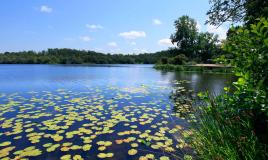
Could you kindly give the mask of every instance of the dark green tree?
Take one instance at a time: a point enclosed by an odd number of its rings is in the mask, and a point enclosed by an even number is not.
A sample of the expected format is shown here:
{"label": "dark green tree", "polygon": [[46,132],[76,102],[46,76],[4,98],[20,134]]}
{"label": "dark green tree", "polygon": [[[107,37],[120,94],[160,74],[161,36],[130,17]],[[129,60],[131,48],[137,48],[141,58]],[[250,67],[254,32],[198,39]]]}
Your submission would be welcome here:
{"label": "dark green tree", "polygon": [[198,34],[197,29],[197,25],[196,21],[188,16],[185,15],[176,20],[174,24],[176,29],[176,32],[173,34],[171,36],[172,43],[177,43],[177,45],[179,48],[187,57],[192,58],[195,56],[194,50],[193,47],[195,45],[197,36]]}
{"label": "dark green tree", "polygon": [[160,61],[163,56],[168,58],[176,56],[178,53],[178,49],[174,48],[167,50],[161,51],[154,53],[147,53],[134,55],[128,54],[108,54],[100,53],[92,51],[79,50],[63,48],[63,49],[56,48],[54,49],[49,49],[44,51],[38,52],[30,51],[14,52],[10,52],[0,53],[0,63],[5,64],[131,64],[135,63],[140,64],[154,64]]}
{"label": "dark green tree", "polygon": [[198,56],[201,60],[201,61],[206,63],[210,59],[214,56],[215,56],[220,53],[220,50],[217,44],[218,42],[219,44],[218,35],[214,35],[213,33],[206,32],[204,33],[200,33],[197,38],[196,47],[197,52]]}
{"label": "dark green tree", "polygon": [[181,65],[185,64],[188,60],[188,59],[184,54],[180,54],[174,57],[169,60],[171,64],[177,65]]}
{"label": "dark green tree", "polygon": [[164,57],[160,59],[160,63],[163,64],[168,64],[168,58],[166,57]]}

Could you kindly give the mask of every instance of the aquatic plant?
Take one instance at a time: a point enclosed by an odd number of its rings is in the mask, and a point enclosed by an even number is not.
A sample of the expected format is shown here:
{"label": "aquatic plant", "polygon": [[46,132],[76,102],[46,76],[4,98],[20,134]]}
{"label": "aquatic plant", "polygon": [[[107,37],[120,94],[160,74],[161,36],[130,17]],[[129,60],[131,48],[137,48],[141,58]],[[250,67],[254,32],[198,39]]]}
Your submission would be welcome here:
{"label": "aquatic plant", "polygon": [[[16,94],[5,95],[0,98],[3,103],[0,104],[0,140],[1,158],[19,159],[39,156],[48,154],[59,159],[84,159],[88,156],[95,156],[101,158],[110,158],[115,156],[120,152],[133,157],[138,156],[145,151],[138,152],[140,147],[152,152],[144,155],[145,158],[149,159],[153,157],[158,158],[168,156],[171,160],[178,153],[175,149],[183,150],[183,147],[177,148],[179,142],[170,135],[178,130],[170,119],[179,117],[172,111],[172,104],[169,100],[169,97],[158,94],[160,89],[165,93],[169,93],[170,88],[159,86],[149,86],[143,85],[136,88],[132,87],[128,88],[108,87],[105,89],[93,88],[86,92],[75,92],[62,89],[52,92],[30,92],[24,95]],[[16,139],[20,139],[23,143],[22,145],[26,149],[17,149]],[[125,148],[116,152],[112,151],[114,147]],[[14,113],[14,117],[7,117],[8,113]],[[173,154],[163,155],[163,151],[168,152]],[[72,155],[77,152],[81,155]],[[159,95],[155,98],[151,95]],[[162,100],[166,97],[166,101]],[[158,153],[155,155],[150,153]],[[33,144],[34,146],[28,145]]]}

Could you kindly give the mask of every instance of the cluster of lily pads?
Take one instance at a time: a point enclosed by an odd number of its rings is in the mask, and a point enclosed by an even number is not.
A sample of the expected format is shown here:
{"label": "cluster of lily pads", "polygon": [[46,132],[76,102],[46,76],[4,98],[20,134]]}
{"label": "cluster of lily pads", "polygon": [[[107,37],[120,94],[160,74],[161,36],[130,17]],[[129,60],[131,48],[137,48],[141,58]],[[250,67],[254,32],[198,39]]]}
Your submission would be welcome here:
{"label": "cluster of lily pads", "polygon": [[172,96],[170,96],[174,103],[174,105],[173,109],[176,114],[176,116],[186,120],[186,121],[190,123],[198,121],[196,119],[194,108],[195,105],[193,104],[195,100],[194,100],[195,95],[193,90],[188,90],[183,86],[186,84],[191,82],[183,80],[181,81],[177,81],[173,84],[175,84],[175,86],[171,95]]}
{"label": "cluster of lily pads", "polygon": [[179,159],[185,155],[190,148],[183,138],[175,135],[190,135],[192,131],[186,130],[184,126],[177,123],[182,120],[173,111],[173,105],[168,96],[170,92],[170,88],[161,86],[157,87],[151,87],[142,85],[138,87],[124,88],[109,86],[105,88],[92,88],[82,92],[78,92],[61,89],[54,91],[33,92],[8,94],[4,93],[0,94],[0,160],[54,159],[68,160],[99,159],[138,159],[142,160],[157,159],[164,160],[175,159]]}

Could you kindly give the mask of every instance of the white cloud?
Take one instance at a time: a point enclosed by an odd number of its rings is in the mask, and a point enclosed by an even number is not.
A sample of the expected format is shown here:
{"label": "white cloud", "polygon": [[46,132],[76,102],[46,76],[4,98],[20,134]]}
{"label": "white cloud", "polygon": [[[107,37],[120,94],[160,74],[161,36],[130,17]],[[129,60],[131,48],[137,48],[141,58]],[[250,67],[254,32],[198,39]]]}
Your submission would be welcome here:
{"label": "white cloud", "polygon": [[153,19],[153,24],[156,25],[161,25],[163,23],[158,19]]}
{"label": "white cloud", "polygon": [[48,5],[43,5],[40,7],[40,11],[43,12],[48,13],[50,13],[54,10],[52,8],[47,6]]}
{"label": "white cloud", "polygon": [[85,42],[89,42],[87,41],[93,40],[88,36],[81,36],[80,39]]}
{"label": "white cloud", "polygon": [[120,36],[126,39],[135,39],[139,38],[146,37],[146,33],[143,31],[128,31],[130,32],[125,32],[119,33],[119,37]]}
{"label": "white cloud", "polygon": [[121,50],[123,49],[118,48],[114,49],[112,49],[109,51],[113,54],[118,54],[123,51]]}
{"label": "white cloud", "polygon": [[171,43],[171,39],[167,38],[163,39],[162,39],[158,41],[158,44],[164,46],[173,46],[172,41]]}
{"label": "white cloud", "polygon": [[200,30],[201,32],[201,28],[202,28],[200,23],[198,22],[197,21],[197,26],[196,26],[199,32]]}
{"label": "white cloud", "polygon": [[226,34],[228,30],[222,26],[219,26],[218,28],[214,26],[210,25],[207,26],[207,31],[212,33],[217,34],[219,35],[219,39],[224,40],[222,39],[226,39]]}
{"label": "white cloud", "polygon": [[105,28],[101,25],[97,24],[86,24],[86,27],[93,30],[101,29]]}
{"label": "white cloud", "polygon": [[131,42],[130,45],[135,46],[136,44],[136,42]]}
{"label": "white cloud", "polygon": [[95,48],[92,50],[99,52],[105,52],[105,50],[101,48]]}
{"label": "white cloud", "polygon": [[133,49],[134,53],[149,53],[149,51],[145,49],[134,49],[134,51]]}
{"label": "white cloud", "polygon": [[109,42],[107,45],[110,47],[117,47],[118,46],[116,42]]}

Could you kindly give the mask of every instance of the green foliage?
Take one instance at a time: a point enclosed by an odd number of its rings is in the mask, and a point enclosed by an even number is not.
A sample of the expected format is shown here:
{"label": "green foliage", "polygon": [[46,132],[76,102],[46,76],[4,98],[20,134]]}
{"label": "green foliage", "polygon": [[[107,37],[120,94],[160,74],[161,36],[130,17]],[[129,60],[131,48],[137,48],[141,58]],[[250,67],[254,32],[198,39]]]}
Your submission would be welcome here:
{"label": "green foliage", "polygon": [[163,57],[162,59],[161,57],[160,63],[163,64],[168,64],[168,58],[167,57]]}
{"label": "green foliage", "polygon": [[197,38],[196,47],[197,52],[202,62],[209,62],[207,61],[213,57],[213,56],[217,55],[221,52],[219,47],[217,45],[218,41],[219,43],[218,36],[219,35],[215,35],[212,33],[207,32],[203,33],[200,33]]}
{"label": "green foliage", "polygon": [[255,23],[257,18],[263,17],[267,17],[268,15],[268,1],[264,0],[209,0],[212,5],[210,9],[206,14],[210,17],[209,18],[206,23],[210,23],[209,24],[218,26],[225,22],[235,22],[235,23],[244,21],[248,24],[250,24]]}
{"label": "green foliage", "polygon": [[207,23],[218,26],[227,21],[238,22],[240,22],[243,18],[245,15],[245,11],[244,6],[245,0],[233,0],[229,1],[225,0],[210,0],[210,2],[212,5],[210,9],[207,13],[207,14],[209,17],[209,19],[205,22]]}
{"label": "green foliage", "polygon": [[192,156],[188,155],[184,155],[184,156],[183,160],[193,160]]}
{"label": "green foliage", "polygon": [[174,57],[169,59],[170,63],[169,61],[169,64],[180,65],[187,64],[185,63],[189,60],[188,59],[184,54],[180,54]]}
{"label": "green foliage", "polygon": [[0,64],[154,64],[160,61],[161,63],[161,59],[169,58],[178,55],[179,51],[177,48],[170,48],[167,50],[165,50],[154,53],[145,53],[136,55],[132,54],[105,54],[92,51],[79,50],[71,49],[49,49],[46,51],[38,52],[30,51],[14,52],[10,52],[0,53]]}
{"label": "green foliage", "polygon": [[153,54],[147,53],[135,55],[131,54],[130,55],[116,54],[105,54],[92,51],[77,50],[71,49],[48,49],[47,51],[37,52],[32,51],[14,52],[7,52],[0,54],[0,63],[5,64],[132,64],[136,63],[141,64],[153,64],[159,61],[163,57],[171,57],[176,55],[177,49],[170,49],[165,51],[161,51]]}
{"label": "green foliage", "polygon": [[170,36],[173,43],[177,43],[178,48],[179,46],[180,53],[184,54],[187,57],[191,60],[204,62],[208,62],[212,57],[217,56],[222,53],[221,48],[217,45],[219,41],[218,36],[208,32],[203,33],[199,33],[197,29],[197,24],[195,20],[187,16],[183,16],[176,20],[175,23],[176,32]]}
{"label": "green foliage", "polygon": [[224,98],[224,96],[220,96],[215,99],[210,97],[207,93],[202,95],[198,95],[204,100],[202,101],[207,103],[203,106],[197,109],[199,119],[198,123],[194,126],[194,130],[193,135],[191,138],[192,144],[198,154],[199,159],[210,159],[221,160],[228,159],[232,160],[243,159],[262,159],[264,155],[263,150],[256,148],[257,140],[252,131],[248,128],[251,128],[250,123],[246,120],[238,116],[232,116],[227,112],[230,110],[230,106]]}
{"label": "green foliage", "polygon": [[256,86],[258,82],[259,83],[264,83],[268,84],[268,45],[268,20],[264,18],[261,18],[258,24],[252,24],[250,29],[241,28],[234,30],[235,34],[229,37],[227,42],[224,46],[225,50],[233,55],[233,57],[230,62],[232,66],[236,67],[236,74],[250,83]]}
{"label": "green foliage", "polygon": [[160,59],[160,63],[163,64],[168,64],[168,58],[167,57],[163,57]]}
{"label": "green foliage", "polygon": [[215,98],[211,98],[211,96],[207,94],[199,94],[205,104],[204,106],[198,108],[196,112],[199,117],[199,121],[194,126],[194,133],[192,139],[192,143],[198,154],[201,159],[248,159],[252,160],[259,159],[268,159],[268,100],[267,96],[268,86],[267,76],[268,60],[268,18],[261,18],[257,24],[252,24],[250,29],[244,28],[239,28],[235,30],[233,35],[228,37],[227,41],[224,45],[224,50],[233,55],[232,59],[224,60],[234,66],[234,71],[238,79],[233,85],[232,89],[224,87],[225,93]]}
{"label": "green foliage", "polygon": [[166,71],[177,71],[194,72],[198,72],[215,73],[230,73],[232,72],[232,68],[228,67],[205,67],[201,66],[187,65],[181,65],[165,64],[157,64],[153,67],[156,69]]}
{"label": "green foliage", "polygon": [[197,25],[196,21],[188,16],[185,15],[185,16],[180,17],[179,19],[174,22],[175,23],[176,33],[172,34],[171,37],[172,43],[177,43],[177,45],[187,56],[192,58],[193,56],[193,47],[195,44],[196,38],[198,34],[197,29]]}
{"label": "green foliage", "polygon": [[239,79],[234,85],[237,89],[234,93],[233,106],[238,106],[247,113],[252,115],[251,118],[251,122],[253,126],[253,130],[256,134],[259,139],[262,143],[268,144],[268,98],[267,100],[268,84],[268,18],[261,18],[257,24],[252,24],[250,29],[238,29],[236,35],[230,37],[224,47],[227,51],[232,53],[234,57],[230,62],[235,68],[235,72]]}

